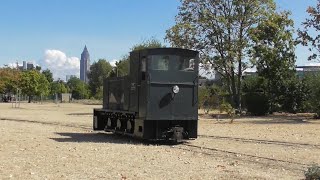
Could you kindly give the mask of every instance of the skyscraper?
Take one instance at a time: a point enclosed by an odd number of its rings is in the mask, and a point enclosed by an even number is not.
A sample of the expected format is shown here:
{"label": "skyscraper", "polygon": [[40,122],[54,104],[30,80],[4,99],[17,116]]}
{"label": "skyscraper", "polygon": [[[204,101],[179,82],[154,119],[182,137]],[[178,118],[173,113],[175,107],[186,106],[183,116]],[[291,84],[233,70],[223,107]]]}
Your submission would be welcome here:
{"label": "skyscraper", "polygon": [[83,51],[81,55],[80,66],[80,78],[83,82],[88,83],[88,74],[90,70],[90,56],[86,46],[85,46]]}

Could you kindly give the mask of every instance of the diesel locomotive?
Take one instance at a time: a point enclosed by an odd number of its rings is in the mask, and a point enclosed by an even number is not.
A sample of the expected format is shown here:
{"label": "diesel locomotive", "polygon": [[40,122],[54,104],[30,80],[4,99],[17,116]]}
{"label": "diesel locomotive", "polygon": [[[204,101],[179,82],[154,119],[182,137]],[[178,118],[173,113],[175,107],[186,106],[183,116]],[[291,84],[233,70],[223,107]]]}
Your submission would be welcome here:
{"label": "diesel locomotive", "polygon": [[93,130],[98,131],[105,130],[103,131],[118,133],[149,140],[172,140],[176,142],[180,142],[184,139],[197,138],[198,114],[198,87],[199,53],[196,51],[177,48],[156,48],[133,51],[129,55],[130,66],[129,75],[121,77],[108,78],[104,80],[103,91],[103,107],[99,109],[94,109],[93,124]]}

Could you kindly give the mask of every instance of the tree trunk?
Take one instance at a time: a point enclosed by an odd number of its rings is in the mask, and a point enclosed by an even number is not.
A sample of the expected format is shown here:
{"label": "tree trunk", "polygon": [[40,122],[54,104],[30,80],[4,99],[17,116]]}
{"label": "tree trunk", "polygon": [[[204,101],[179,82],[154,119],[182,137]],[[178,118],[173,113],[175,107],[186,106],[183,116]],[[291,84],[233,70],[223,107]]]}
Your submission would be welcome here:
{"label": "tree trunk", "polygon": [[236,81],[235,83],[236,79],[235,76],[234,67],[232,67],[231,70],[231,77],[232,75],[231,79],[231,83],[232,95],[232,99],[233,103],[232,105],[233,107],[237,107],[237,94]]}
{"label": "tree trunk", "polygon": [[32,96],[28,96],[28,103],[31,103],[32,99]]}
{"label": "tree trunk", "polygon": [[239,57],[239,63],[238,67],[239,65],[238,72],[238,83],[237,92],[238,90],[237,97],[237,108],[239,111],[241,115],[242,110],[241,103],[241,92],[242,92],[241,88],[242,68],[241,57]]}

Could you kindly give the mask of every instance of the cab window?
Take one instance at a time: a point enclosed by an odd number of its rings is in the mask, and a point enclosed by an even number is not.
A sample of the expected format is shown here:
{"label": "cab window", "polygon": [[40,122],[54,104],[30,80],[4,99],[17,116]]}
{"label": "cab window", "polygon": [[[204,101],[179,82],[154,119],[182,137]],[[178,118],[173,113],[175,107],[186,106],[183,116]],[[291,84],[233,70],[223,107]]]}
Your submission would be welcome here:
{"label": "cab window", "polygon": [[177,69],[181,71],[194,71],[195,65],[195,59],[193,58],[184,57],[180,57],[178,61],[178,65]]}
{"label": "cab window", "polygon": [[151,69],[153,70],[168,71],[169,69],[169,64],[170,56],[166,55],[154,55],[153,57],[152,55],[151,65]]}

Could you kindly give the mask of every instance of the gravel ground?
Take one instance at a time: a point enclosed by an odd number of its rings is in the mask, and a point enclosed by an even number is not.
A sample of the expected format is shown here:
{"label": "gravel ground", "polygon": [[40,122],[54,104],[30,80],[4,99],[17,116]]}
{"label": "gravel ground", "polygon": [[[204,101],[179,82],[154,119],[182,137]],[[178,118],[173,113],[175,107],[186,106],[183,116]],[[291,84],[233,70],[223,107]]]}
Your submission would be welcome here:
{"label": "gravel ground", "polygon": [[102,132],[92,132],[91,128],[92,118],[92,109],[100,106],[73,104],[22,104],[20,109],[12,108],[10,103],[1,103],[0,108],[0,179],[149,179],[303,179],[306,168],[315,163],[320,164],[320,121],[312,120],[297,116],[276,116],[260,118],[249,118],[237,119],[234,123],[230,124],[228,119],[210,119],[200,115],[199,128],[199,138],[186,143],[177,145],[155,144]]}

